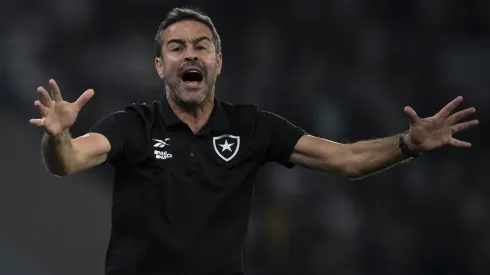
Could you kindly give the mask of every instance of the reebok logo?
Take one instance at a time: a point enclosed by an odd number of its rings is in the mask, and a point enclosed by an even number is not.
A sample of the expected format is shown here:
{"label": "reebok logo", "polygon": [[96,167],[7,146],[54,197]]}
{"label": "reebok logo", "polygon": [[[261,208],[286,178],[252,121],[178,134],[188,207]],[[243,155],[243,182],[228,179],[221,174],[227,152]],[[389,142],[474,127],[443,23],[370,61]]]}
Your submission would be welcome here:
{"label": "reebok logo", "polygon": [[[155,150],[154,149],[155,158],[160,160],[164,160],[172,158],[172,154],[168,153],[167,151]],[[170,144],[166,143],[171,139],[169,138],[165,138],[165,140],[155,139],[152,140],[156,142],[153,146],[155,148],[163,148],[166,146],[170,147]]]}
{"label": "reebok logo", "polygon": [[153,147],[160,148],[164,148],[166,146],[171,146],[166,142],[170,140],[170,138],[166,138],[163,142],[163,140],[155,139],[152,140],[156,142],[153,146]]}

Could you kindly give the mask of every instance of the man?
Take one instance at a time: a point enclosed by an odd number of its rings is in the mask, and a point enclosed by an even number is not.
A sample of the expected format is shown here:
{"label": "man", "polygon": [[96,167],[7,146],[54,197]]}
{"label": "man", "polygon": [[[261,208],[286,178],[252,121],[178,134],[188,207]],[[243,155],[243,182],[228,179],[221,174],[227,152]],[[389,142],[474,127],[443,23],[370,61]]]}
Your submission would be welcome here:
{"label": "man", "polygon": [[94,94],[93,90],[87,90],[73,103],[63,101],[58,87],[54,80],[50,80],[51,97],[43,87],[37,88],[41,98],[34,103],[43,118],[30,120],[33,125],[43,127],[42,154],[46,167],[52,174],[60,176],[70,175],[109,161],[115,168],[112,217],[112,231],[106,259],[106,274],[114,275],[133,274],[145,275],[164,274],[204,274],[223,275],[242,274],[241,250],[246,231],[254,179],[260,167],[267,162],[276,162],[290,168],[297,164],[311,169],[356,179],[378,172],[428,151],[447,145],[470,148],[470,143],[452,138],[453,134],[477,125],[479,121],[458,122],[476,111],[473,107],[451,114],[462,101],[462,97],[456,98],[431,118],[419,118],[411,107],[404,108],[410,119],[410,129],[402,134],[386,138],[347,144],[343,144],[312,136],[277,115],[260,110],[255,105],[232,105],[215,99],[215,84],[222,67],[221,40],[210,18],[197,11],[188,9],[173,9],[160,25],[155,40],[157,55],[155,65],[158,75],[164,81],[166,90],[164,99],[150,104],[131,105],[98,121],[85,136],[70,138],[69,129],[75,122],[78,113]]}

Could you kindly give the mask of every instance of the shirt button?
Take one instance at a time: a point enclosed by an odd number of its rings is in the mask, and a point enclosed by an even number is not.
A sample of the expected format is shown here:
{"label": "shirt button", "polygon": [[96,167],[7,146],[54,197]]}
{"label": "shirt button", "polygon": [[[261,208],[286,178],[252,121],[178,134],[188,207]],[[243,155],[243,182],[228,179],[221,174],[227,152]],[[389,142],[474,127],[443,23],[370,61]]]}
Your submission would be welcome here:
{"label": "shirt button", "polygon": [[191,156],[194,156],[194,153],[190,153]]}

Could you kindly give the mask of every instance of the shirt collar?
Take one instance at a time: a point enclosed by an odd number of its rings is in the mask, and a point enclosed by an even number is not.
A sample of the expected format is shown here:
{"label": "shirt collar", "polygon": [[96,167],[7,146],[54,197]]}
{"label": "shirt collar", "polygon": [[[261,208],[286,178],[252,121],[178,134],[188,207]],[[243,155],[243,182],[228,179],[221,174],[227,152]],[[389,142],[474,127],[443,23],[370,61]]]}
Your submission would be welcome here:
{"label": "shirt collar", "polygon": [[[203,128],[203,130],[207,129],[213,132],[223,133],[227,133],[229,130],[229,120],[226,114],[223,109],[222,105],[219,101],[215,99],[212,113],[208,122]],[[171,108],[166,97],[163,98],[165,99],[161,101],[160,108],[161,117],[163,121],[167,127],[173,127],[179,125],[185,125],[177,116]]]}

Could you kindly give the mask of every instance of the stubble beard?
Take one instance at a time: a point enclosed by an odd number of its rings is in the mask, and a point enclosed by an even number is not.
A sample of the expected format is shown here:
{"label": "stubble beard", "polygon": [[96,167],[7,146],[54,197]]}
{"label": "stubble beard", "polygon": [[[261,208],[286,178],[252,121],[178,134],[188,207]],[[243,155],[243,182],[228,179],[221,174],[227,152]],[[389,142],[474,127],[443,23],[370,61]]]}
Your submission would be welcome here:
{"label": "stubble beard", "polygon": [[215,85],[216,80],[215,80],[204,88],[204,91],[196,97],[190,97],[186,96],[185,91],[183,94],[179,89],[178,85],[171,85],[165,78],[164,80],[166,89],[169,91],[169,95],[174,102],[179,105],[187,109],[187,108],[192,109],[201,106],[211,95],[211,93]]}

